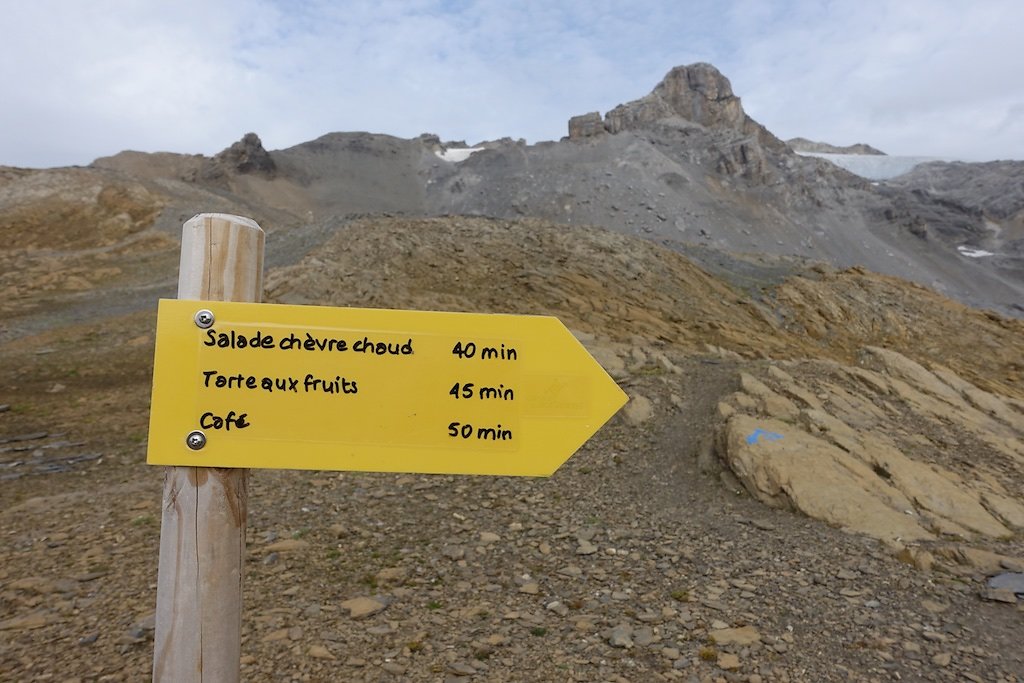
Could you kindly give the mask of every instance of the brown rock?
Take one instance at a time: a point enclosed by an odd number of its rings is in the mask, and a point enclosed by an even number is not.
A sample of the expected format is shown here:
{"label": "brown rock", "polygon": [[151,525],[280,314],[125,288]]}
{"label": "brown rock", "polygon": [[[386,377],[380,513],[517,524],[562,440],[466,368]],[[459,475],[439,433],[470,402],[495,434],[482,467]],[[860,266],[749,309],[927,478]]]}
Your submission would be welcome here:
{"label": "brown rock", "polygon": [[636,394],[631,397],[629,402],[622,411],[630,425],[637,426],[649,420],[654,414],[654,408],[652,402],[644,396]]}
{"label": "brown rock", "polygon": [[989,601],[1011,604],[1016,604],[1018,600],[1013,590],[1002,588],[986,588],[981,595],[982,598]]}
{"label": "brown rock", "polygon": [[261,638],[261,642],[275,642],[287,640],[289,635],[289,629],[284,628],[282,629],[278,629],[269,633]]}
{"label": "brown rock", "polygon": [[394,567],[392,568],[384,568],[377,572],[376,577],[377,581],[381,583],[399,583],[405,580],[408,575],[408,570],[403,567]]}
{"label": "brown rock", "polygon": [[[812,517],[885,540],[923,540],[933,538],[905,510],[892,507],[890,503],[903,497],[877,476],[865,465],[847,453],[788,424],[769,419],[759,419],[737,414],[727,422],[719,450],[733,471],[752,495],[773,507],[795,508]],[[759,433],[778,434],[777,440]]]}
{"label": "brown rock", "polygon": [[336,660],[336,658],[324,645],[313,645],[309,647],[307,654],[314,659],[329,660]]}
{"label": "brown rock", "polygon": [[271,543],[263,549],[267,552],[286,552],[300,550],[307,548],[309,544],[308,542],[300,539],[285,539]]}
{"label": "brown rock", "polygon": [[0,621],[0,631],[13,630],[32,630],[41,628],[55,621],[54,616],[42,611],[38,611],[29,614]]}
{"label": "brown rock", "polygon": [[934,565],[935,559],[932,553],[920,548],[906,547],[900,550],[895,556],[899,561],[917,568],[923,571],[930,571]]}
{"label": "brown rock", "polygon": [[762,382],[745,372],[740,372],[741,386],[746,393],[757,400],[760,412],[766,416],[786,421],[795,420],[799,413],[799,408],[791,401],[775,392]]}
{"label": "brown rock", "polygon": [[740,661],[737,655],[730,653],[719,653],[717,660],[718,667],[724,670],[735,670],[740,668]]}
{"label": "brown rock", "polygon": [[342,607],[348,610],[352,619],[360,619],[368,617],[378,613],[386,609],[387,604],[374,598],[366,597],[358,597],[340,603]]}
{"label": "brown rock", "polygon": [[717,645],[734,645],[747,646],[761,641],[761,635],[754,627],[748,626],[736,628],[728,628],[713,630],[709,632],[709,636]]}
{"label": "brown rock", "polygon": [[570,118],[568,125],[569,140],[576,140],[606,134],[604,123],[599,112],[596,111]]}

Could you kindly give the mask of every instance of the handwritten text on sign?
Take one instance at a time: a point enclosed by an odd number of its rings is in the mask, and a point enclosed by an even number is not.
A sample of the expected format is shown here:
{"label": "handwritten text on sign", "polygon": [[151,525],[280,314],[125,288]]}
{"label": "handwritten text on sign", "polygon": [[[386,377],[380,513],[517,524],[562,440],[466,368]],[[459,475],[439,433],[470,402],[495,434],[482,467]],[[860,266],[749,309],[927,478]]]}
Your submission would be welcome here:
{"label": "handwritten text on sign", "polygon": [[[496,315],[164,300],[160,301],[148,461],[153,464],[479,474],[550,475],[626,401],[626,396],[557,319],[548,317]],[[197,429],[205,434],[206,446],[196,451],[185,446],[185,436]],[[214,314],[213,324],[204,330],[192,321],[196,312],[205,307]]]}

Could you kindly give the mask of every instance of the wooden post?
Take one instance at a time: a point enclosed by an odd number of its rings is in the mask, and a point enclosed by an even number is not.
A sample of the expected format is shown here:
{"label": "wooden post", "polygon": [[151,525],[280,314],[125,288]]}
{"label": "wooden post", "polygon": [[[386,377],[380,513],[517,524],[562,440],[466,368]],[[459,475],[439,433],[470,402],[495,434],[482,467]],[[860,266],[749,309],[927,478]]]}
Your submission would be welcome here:
{"label": "wooden post", "polygon": [[[162,683],[220,682],[239,682],[242,591],[244,565],[248,470],[242,469],[167,467],[164,480],[153,669],[153,680]],[[179,275],[178,298],[215,301],[260,302],[262,295],[264,232],[253,220],[226,214],[199,214],[184,224]]]}

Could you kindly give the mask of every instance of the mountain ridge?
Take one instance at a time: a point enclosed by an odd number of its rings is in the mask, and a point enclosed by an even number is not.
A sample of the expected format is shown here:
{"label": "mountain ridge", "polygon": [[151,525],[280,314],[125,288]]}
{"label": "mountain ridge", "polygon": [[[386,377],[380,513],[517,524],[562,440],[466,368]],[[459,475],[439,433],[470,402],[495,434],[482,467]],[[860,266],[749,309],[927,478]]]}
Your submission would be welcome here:
{"label": "mountain ridge", "polygon": [[[652,239],[742,253],[767,253],[826,261],[838,267],[860,266],[916,281],[969,304],[990,307],[1010,315],[1022,315],[1019,302],[1024,300],[1024,245],[1013,205],[993,211],[929,193],[909,180],[875,185],[823,161],[800,156],[745,113],[727,78],[708,63],[672,68],[647,96],[612,108],[603,119],[596,113],[570,118],[567,138],[531,145],[507,139],[482,143],[464,161],[452,162],[436,156],[445,143],[428,134],[410,140],[375,133],[333,133],[281,150],[267,152],[254,134],[213,158],[157,156],[153,161],[174,176],[162,182],[189,182],[200,190],[205,180],[216,194],[230,193],[241,206],[261,207],[268,216],[293,224],[339,214],[392,213],[423,215],[467,214],[509,218],[530,216],[567,224],[592,224]],[[131,173],[142,161],[136,152],[98,159],[93,168]],[[231,148],[259,157],[266,168],[256,174],[232,161]],[[963,249],[995,256],[968,258]],[[999,193],[988,193],[990,205]]]}

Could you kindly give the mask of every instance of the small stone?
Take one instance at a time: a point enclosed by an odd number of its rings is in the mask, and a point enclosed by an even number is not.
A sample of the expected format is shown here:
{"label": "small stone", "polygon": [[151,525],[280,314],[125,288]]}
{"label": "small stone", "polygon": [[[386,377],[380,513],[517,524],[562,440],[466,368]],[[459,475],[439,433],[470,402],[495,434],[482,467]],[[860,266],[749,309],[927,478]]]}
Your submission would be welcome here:
{"label": "small stone", "polygon": [[43,627],[52,622],[50,618],[45,612],[35,612],[30,614],[1,621],[0,622],[0,631],[11,630],[31,630]]}
{"label": "small stone", "polygon": [[[55,582],[41,577],[27,577],[10,582],[8,586],[10,589],[35,593],[43,595],[57,592]],[[75,590],[76,586],[72,583],[68,590]]]}
{"label": "small stone", "polygon": [[471,666],[463,662],[455,662],[448,665],[448,671],[460,677],[476,675],[476,670]]}
{"label": "small stone", "polygon": [[944,612],[949,609],[949,604],[944,604],[928,599],[921,600],[922,607],[927,611],[933,614],[939,614]]}
{"label": "small stone", "polygon": [[519,591],[521,593],[527,594],[534,595],[539,593],[539,584],[536,582],[530,582],[520,586]]}
{"label": "small stone", "polygon": [[261,638],[261,642],[274,642],[286,640],[288,637],[288,628],[275,630]]}
{"label": "small stone", "polygon": [[588,541],[581,541],[576,551],[576,555],[590,555],[595,553],[598,551],[598,547]]}
{"label": "small stone", "polygon": [[295,551],[307,548],[309,546],[309,542],[299,539],[284,539],[270,544],[264,548],[268,552],[288,552]]}
{"label": "small stone", "polygon": [[643,627],[636,630],[633,635],[634,644],[640,647],[646,647],[660,640],[660,637],[656,636],[650,627]]}
{"label": "small stone", "polygon": [[349,610],[351,619],[361,619],[378,613],[382,611],[387,607],[386,603],[370,597],[358,597],[340,603],[342,608]]}
{"label": "small stone", "polygon": [[328,660],[336,660],[336,658],[324,645],[313,645],[309,647],[308,654],[311,657],[315,659]]}
{"label": "small stone", "polygon": [[667,659],[674,661],[680,658],[681,652],[678,648],[672,647],[664,647],[661,651],[662,656],[663,656]]}
{"label": "small stone", "polygon": [[732,645],[747,646],[761,641],[761,634],[754,628],[750,626],[745,626],[738,628],[730,628],[713,630],[709,633],[709,637],[717,644],[722,645]]}
{"label": "small stone", "polygon": [[377,572],[376,578],[379,583],[399,583],[405,580],[408,574],[407,568],[402,567],[394,567],[390,568],[384,568]]}
{"label": "small stone", "polygon": [[442,555],[452,560],[459,560],[464,558],[465,554],[465,550],[462,546],[452,545],[447,545],[442,548]]}
{"label": "small stone", "polygon": [[952,653],[939,653],[932,657],[931,661],[934,664],[941,667],[947,667],[951,663],[952,659]]}
{"label": "small stone", "polygon": [[652,402],[647,398],[641,395],[633,395],[630,400],[623,410],[623,414],[630,425],[634,426],[638,426],[653,417],[654,413],[654,408]]}
{"label": "small stone", "polygon": [[1001,568],[1008,570],[1007,571],[1019,574],[1024,574],[1024,558],[1003,557],[1000,561]]}
{"label": "small stone", "polygon": [[717,664],[722,670],[735,670],[740,668],[740,663],[739,658],[737,655],[730,653],[722,653],[718,655]]}
{"label": "small stone", "polygon": [[1013,590],[1004,588],[987,588],[982,592],[981,597],[985,600],[1010,604],[1015,604],[1018,600]]}
{"label": "small stone", "polygon": [[395,662],[385,662],[381,667],[384,671],[397,676],[404,675],[408,668],[404,666]]}
{"label": "small stone", "polygon": [[1007,589],[1019,595],[1024,594],[1024,573],[1018,573],[1017,572],[1000,574],[989,578],[987,584],[990,588],[997,589]]}
{"label": "small stone", "polygon": [[479,537],[480,543],[485,544],[490,544],[499,541],[501,537],[497,534],[492,532],[485,532],[480,533]]}
{"label": "small stone", "polygon": [[569,608],[561,602],[556,600],[548,603],[545,607],[546,609],[555,613],[561,616],[565,616],[569,613]]}
{"label": "small stone", "polygon": [[621,648],[632,648],[634,644],[632,637],[633,632],[632,627],[626,624],[621,624],[611,629],[608,636],[608,642],[612,647]]}

